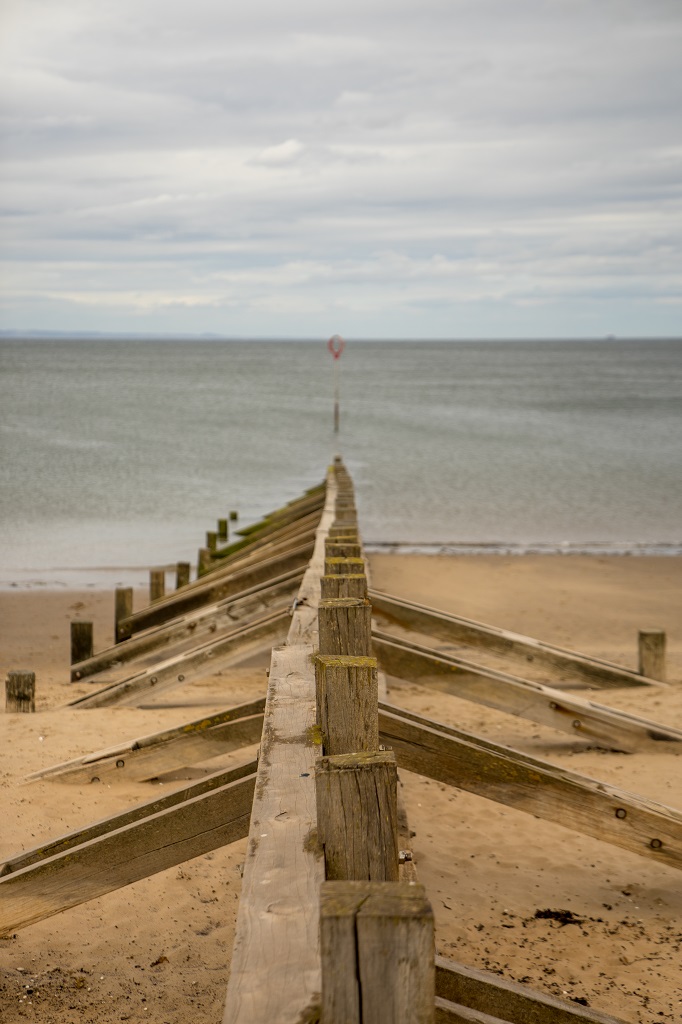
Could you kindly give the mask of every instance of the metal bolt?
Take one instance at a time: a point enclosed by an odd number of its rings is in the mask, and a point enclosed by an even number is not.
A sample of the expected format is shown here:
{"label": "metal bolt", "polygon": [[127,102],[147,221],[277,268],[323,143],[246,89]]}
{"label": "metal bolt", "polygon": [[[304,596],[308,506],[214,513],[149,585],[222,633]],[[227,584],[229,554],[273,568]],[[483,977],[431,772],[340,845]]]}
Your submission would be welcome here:
{"label": "metal bolt", "polygon": [[574,720],[572,723],[574,729],[580,729],[581,727],[581,721],[579,720]]}
{"label": "metal bolt", "polygon": [[126,762],[122,759],[120,759],[116,761],[116,767],[119,768],[123,768]]}
{"label": "metal bolt", "polygon": [[653,849],[661,849],[663,845],[662,841],[657,838],[653,838],[650,843],[650,847]]}
{"label": "metal bolt", "polygon": [[91,783],[99,783],[100,781],[99,777],[92,777],[91,779]]}
{"label": "metal bolt", "polygon": [[620,819],[625,819],[627,815],[627,811],[623,808],[618,808],[615,812],[616,817]]}
{"label": "metal bolt", "polygon": [[549,706],[551,710],[557,710],[558,708],[558,704],[554,701],[550,701]]}
{"label": "metal bolt", "polygon": [[158,679],[156,676],[152,676],[150,679],[150,684],[153,685],[157,683]]}
{"label": "metal bolt", "polygon": [[405,862],[412,861],[413,858],[412,851],[406,850],[400,850],[398,856],[399,864],[404,864]]}
{"label": "metal bolt", "polygon": [[181,682],[185,680],[185,676],[183,674],[179,674],[178,677],[177,676],[179,682]]}

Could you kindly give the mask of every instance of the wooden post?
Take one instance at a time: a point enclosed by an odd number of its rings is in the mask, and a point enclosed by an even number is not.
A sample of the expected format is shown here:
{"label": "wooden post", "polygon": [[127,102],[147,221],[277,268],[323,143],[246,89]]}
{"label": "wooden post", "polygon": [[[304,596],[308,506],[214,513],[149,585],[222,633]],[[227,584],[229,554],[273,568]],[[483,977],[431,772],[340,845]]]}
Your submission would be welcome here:
{"label": "wooden post", "polygon": [[217,525],[218,527],[217,531],[217,535],[218,539],[222,540],[227,541],[229,532],[228,529],[228,521],[225,517],[221,519],[218,519]]}
{"label": "wooden post", "polygon": [[176,589],[178,589],[189,584],[191,568],[190,563],[186,562],[178,562],[176,566]]}
{"label": "wooden post", "polygon": [[325,543],[325,558],[358,558],[362,557],[362,549],[359,543],[351,541],[347,541],[341,542],[337,539],[327,539]]}
{"label": "wooden post", "polygon": [[398,857],[397,774],[395,756],[392,751],[373,751],[321,757],[316,768],[316,791],[319,841],[324,849],[327,879],[345,879],[379,881],[397,881],[399,876]]}
{"label": "wooden post", "polygon": [[72,621],[70,625],[71,655],[71,663],[72,665],[92,657],[94,653],[93,638],[93,623],[88,621]]}
{"label": "wooden post", "polygon": [[6,713],[21,712],[26,713],[35,712],[35,672],[13,670],[8,672],[6,683]]}
{"label": "wooden post", "polygon": [[132,634],[130,630],[121,625],[122,620],[126,619],[133,614],[133,589],[129,587],[127,588],[116,588],[115,593],[115,627],[114,632],[115,642],[117,643],[129,638]]}
{"label": "wooden post", "polygon": [[150,601],[152,603],[161,599],[165,596],[165,570],[161,569],[152,569],[150,572]]}
{"label": "wooden post", "polygon": [[324,566],[325,570],[325,575],[332,575],[336,574],[343,575],[361,575],[365,574],[365,563],[363,558],[326,558]]}
{"label": "wooden post", "polygon": [[355,598],[340,598],[332,600],[321,601],[318,608],[319,652],[324,655],[338,655],[371,656],[371,618],[372,610],[369,601]]}
{"label": "wooden post", "polygon": [[238,519],[238,511],[236,510],[230,510],[229,513],[229,520],[232,521],[237,521]]}
{"label": "wooden post", "polygon": [[376,659],[369,657],[335,656],[319,655],[315,663],[317,720],[322,733],[324,754],[331,755],[364,751],[376,751],[379,747],[378,718],[378,680]]}
{"label": "wooden post", "polygon": [[346,540],[357,542],[359,536],[357,528],[350,524],[339,524],[337,525],[333,525],[329,528],[328,537],[331,540],[342,538]]}
{"label": "wooden post", "polygon": [[217,547],[218,534],[214,531],[207,531],[206,536],[206,546],[210,552],[216,551]]}
{"label": "wooden post", "polygon": [[321,1018],[324,1024],[376,1024],[383,1021],[392,1024],[433,1024],[435,1012],[434,918],[423,885],[406,883],[325,881],[320,888],[320,932],[322,983]]}
{"label": "wooden post", "polygon": [[211,568],[211,551],[207,548],[200,548],[198,554],[198,559],[197,576],[200,577],[209,572]]}
{"label": "wooden post", "polygon": [[350,598],[363,599],[367,598],[367,579],[365,575],[332,575],[320,577],[321,596],[322,600],[326,600],[342,598]]}
{"label": "wooden post", "polygon": [[638,634],[639,668],[639,673],[649,678],[662,681],[666,679],[665,653],[666,649],[666,633],[662,630],[640,630]]}

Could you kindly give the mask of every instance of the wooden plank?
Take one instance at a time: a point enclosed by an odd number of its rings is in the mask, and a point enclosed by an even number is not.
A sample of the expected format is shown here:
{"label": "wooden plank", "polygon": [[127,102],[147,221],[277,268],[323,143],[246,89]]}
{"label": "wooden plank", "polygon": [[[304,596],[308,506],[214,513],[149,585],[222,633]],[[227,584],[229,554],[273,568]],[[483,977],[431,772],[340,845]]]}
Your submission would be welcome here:
{"label": "wooden plank", "polygon": [[682,812],[502,746],[381,702],[379,713],[380,738],[396,753],[398,766],[537,816],[677,869],[682,869]]}
{"label": "wooden plank", "polygon": [[127,635],[162,624],[172,619],[235,595],[244,590],[294,570],[299,570],[308,564],[315,542],[311,539],[282,554],[263,560],[242,570],[215,578],[210,575],[201,578],[199,587],[191,584],[154,605],[140,611],[121,622],[119,628],[128,630]]}
{"label": "wooden plank", "polygon": [[217,713],[177,727],[85,755],[47,768],[28,776],[26,781],[49,780],[69,783],[98,782],[113,774],[120,778],[144,781],[177,767],[184,767],[260,741],[265,699],[261,698]]}
{"label": "wooden plank", "polygon": [[461,1004],[471,1010],[489,1014],[495,1019],[500,1018],[508,1024],[624,1024],[614,1017],[593,1009],[559,999],[551,995],[539,992],[495,974],[481,971],[455,962],[441,956],[435,956],[436,978],[436,996],[455,1004]]}
{"label": "wooden plank", "polygon": [[254,774],[257,769],[257,761],[253,760],[229,769],[222,769],[197,781],[188,784],[180,789],[149,801],[144,802],[117,814],[105,818],[83,828],[58,837],[38,846],[15,855],[5,862],[0,868],[0,877],[68,850],[134,822],[139,821],[161,811],[230,783]]}
{"label": "wooden plank", "polygon": [[464,699],[567,732],[578,739],[584,739],[605,749],[629,752],[670,749],[669,744],[682,744],[682,732],[599,704],[538,683],[521,679],[379,631],[373,631],[373,646],[381,668],[394,677],[409,679]]}
{"label": "wooden plank", "polygon": [[437,997],[435,1001],[435,1013],[434,1020],[435,1024],[509,1024],[501,1019]]}
{"label": "wooden plank", "polygon": [[314,742],[315,694],[312,645],[298,644],[273,649],[256,791],[237,922],[237,929],[225,1010],[225,1024],[260,1021],[299,1024],[306,1008],[319,1002],[320,978],[318,943],[318,890],[324,878],[323,862],[316,842],[315,768],[320,746]]}
{"label": "wooden plank", "polygon": [[313,550],[294,608],[286,646],[273,649],[256,789],[223,1024],[272,1024],[304,1024],[319,1008],[321,977],[319,954],[319,889],[324,877],[324,867],[316,836],[317,825],[314,772],[320,749],[315,722],[315,684],[313,656],[317,635],[317,611],[324,560],[324,540],[332,521],[336,489],[332,470],[328,473],[326,496]]}
{"label": "wooden plank", "polygon": [[118,704],[132,704],[151,692],[158,693],[224,666],[244,659],[247,655],[270,645],[274,640],[282,637],[290,620],[289,609],[282,609],[253,621],[220,637],[216,640],[162,661],[123,680],[117,681],[91,694],[72,700],[67,706],[81,708],[103,707]]}
{"label": "wooden plank", "polygon": [[6,875],[0,879],[0,934],[7,934],[148,876],[247,836],[256,777],[251,775],[122,827],[83,844]]}
{"label": "wooden plank", "polygon": [[304,570],[300,567],[280,576],[248,588],[224,600],[171,620],[159,626],[153,627],[96,654],[72,666],[71,681],[90,681],[93,676],[105,671],[116,670],[148,653],[189,639],[195,641],[201,636],[215,633],[219,627],[232,626],[249,616],[285,605],[300,585]]}
{"label": "wooden plank", "polygon": [[622,687],[648,685],[662,687],[666,685],[616,665],[522,635],[460,617],[451,615],[371,589],[369,595],[375,614],[399,625],[449,641],[453,641],[482,648],[526,663],[530,661],[562,673],[566,683],[572,687],[583,685],[590,687]]}

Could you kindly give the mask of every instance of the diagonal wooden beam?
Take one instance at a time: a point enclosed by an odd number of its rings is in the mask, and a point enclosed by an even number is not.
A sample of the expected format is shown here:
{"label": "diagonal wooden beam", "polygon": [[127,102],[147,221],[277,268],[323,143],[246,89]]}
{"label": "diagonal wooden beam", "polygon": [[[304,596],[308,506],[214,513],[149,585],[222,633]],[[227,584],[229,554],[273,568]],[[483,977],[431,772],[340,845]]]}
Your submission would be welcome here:
{"label": "diagonal wooden beam", "polygon": [[227,844],[247,836],[256,776],[250,775],[111,831],[0,878],[0,934],[7,934]]}
{"label": "diagonal wooden beam", "polygon": [[145,736],[51,766],[28,776],[26,781],[51,780],[71,783],[96,782],[104,780],[107,775],[143,781],[178,767],[184,767],[260,741],[265,698],[260,698],[181,725],[172,729]]}
{"label": "diagonal wooden beam", "polygon": [[167,659],[134,674],[125,679],[116,681],[91,694],[72,700],[67,706],[83,709],[121,704],[134,704],[142,697],[158,693],[229,664],[234,664],[259,650],[265,649],[284,636],[291,618],[290,610],[285,607],[225,634],[214,641],[203,644],[191,650]]}
{"label": "diagonal wooden beam", "polygon": [[503,746],[380,702],[379,725],[382,742],[394,750],[400,767],[521,810],[677,869],[682,869],[682,812]]}
{"label": "diagonal wooden beam", "polygon": [[79,830],[73,831],[11,857],[0,868],[0,877],[67,851],[122,827],[147,818],[159,812],[254,774],[257,769],[257,761],[253,760],[228,769],[222,769],[175,791],[137,805],[124,811],[100,820]]}
{"label": "diagonal wooden beam", "polygon": [[670,728],[531,681],[524,680],[406,640],[380,631],[372,631],[373,648],[381,668],[394,677],[409,679],[467,700],[570,733],[577,739],[585,739],[604,749],[631,752],[670,749],[669,744],[682,744],[682,731]]}
{"label": "diagonal wooden beam", "polygon": [[620,687],[648,685],[665,688],[665,684],[647,678],[619,666],[516,633],[446,613],[397,598],[379,591],[371,590],[369,596],[374,614],[401,626],[446,640],[481,648],[526,663],[530,661],[562,674],[564,684],[573,687]]}
{"label": "diagonal wooden beam", "polygon": [[297,591],[303,576],[303,569],[299,568],[244,590],[216,603],[178,617],[157,627],[153,627],[71,666],[71,681],[91,682],[93,676],[105,671],[124,671],[128,663],[154,653],[157,657],[160,650],[191,642],[196,646],[203,635],[208,640],[217,630],[235,626],[244,619],[290,603],[292,595]]}
{"label": "diagonal wooden beam", "polygon": [[[456,1011],[460,1012],[465,1008],[471,1012],[487,1014],[493,1019],[498,1019],[508,1024],[625,1024],[616,1018],[596,1010],[565,1001],[496,975],[463,965],[441,956],[435,956],[437,999],[447,1000],[449,1004],[456,1004]],[[443,1021],[457,1018],[442,1016]]]}

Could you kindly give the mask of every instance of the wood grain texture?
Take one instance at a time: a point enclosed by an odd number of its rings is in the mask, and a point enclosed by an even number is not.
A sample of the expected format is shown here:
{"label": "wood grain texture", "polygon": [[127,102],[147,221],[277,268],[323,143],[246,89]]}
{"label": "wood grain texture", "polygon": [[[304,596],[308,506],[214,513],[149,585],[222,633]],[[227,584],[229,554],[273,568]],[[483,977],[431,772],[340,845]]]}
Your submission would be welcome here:
{"label": "wood grain texture", "polygon": [[378,726],[378,676],[376,658],[319,655],[315,660],[317,721],[321,730],[324,754],[350,753],[356,751],[375,751],[379,749]]}
{"label": "wood grain texture", "polygon": [[10,670],[5,681],[5,710],[9,713],[35,713],[35,673],[30,671],[16,670]]}
{"label": "wood grain texture", "polygon": [[665,681],[666,677],[666,633],[662,630],[638,630],[638,651],[639,673],[653,679]]}
{"label": "wood grain texture", "polygon": [[605,749],[629,752],[670,749],[669,744],[682,745],[682,731],[668,728],[658,723],[606,707],[590,700],[566,694],[554,688],[515,677],[379,631],[373,631],[373,647],[381,667],[391,675],[444,691],[458,697],[567,732],[577,739],[589,740],[591,744]]}
{"label": "wood grain texture", "polygon": [[436,995],[444,1000],[501,1018],[509,1024],[624,1024],[607,1014],[539,992],[495,974],[481,971],[455,962],[440,956],[436,956]]}
{"label": "wood grain texture", "polygon": [[434,1017],[434,928],[433,915],[422,886],[408,883],[325,882],[321,890],[321,950],[323,970],[322,1017],[324,1024],[432,1024]]}
{"label": "wood grain texture", "polygon": [[118,829],[0,878],[0,934],[7,934],[131,883],[246,836],[256,777],[248,776]]}
{"label": "wood grain texture", "polygon": [[437,997],[435,1001],[435,1014],[434,1018],[435,1024],[509,1024],[505,1020],[472,1009]]}
{"label": "wood grain texture", "polygon": [[372,610],[368,599],[340,598],[339,599],[320,601],[318,609],[319,650],[322,655],[337,655],[370,656],[372,644],[371,637],[371,620]]}
{"label": "wood grain texture", "polygon": [[561,674],[564,684],[573,687],[584,685],[591,687],[616,687],[650,685],[659,686],[666,685],[646,678],[619,666],[522,635],[406,601],[375,590],[371,590],[369,595],[375,614],[402,626],[446,640],[483,648],[525,663],[529,660]]}
{"label": "wood grain texture", "polygon": [[434,721],[385,704],[380,704],[379,715],[380,737],[395,753],[399,766],[537,816],[677,869],[682,869],[682,813],[677,810],[586,777]]}
{"label": "wood grain texture", "polygon": [[361,575],[365,574],[366,566],[364,558],[342,558],[334,557],[325,559],[323,571],[325,575]]}
{"label": "wood grain texture", "polygon": [[318,839],[324,850],[327,880],[399,881],[398,857],[397,772],[393,751],[378,751],[328,756],[320,759],[316,769]]}
{"label": "wood grain texture", "polygon": [[329,600],[347,598],[366,599],[368,590],[367,575],[323,575],[320,580],[321,600]]}

